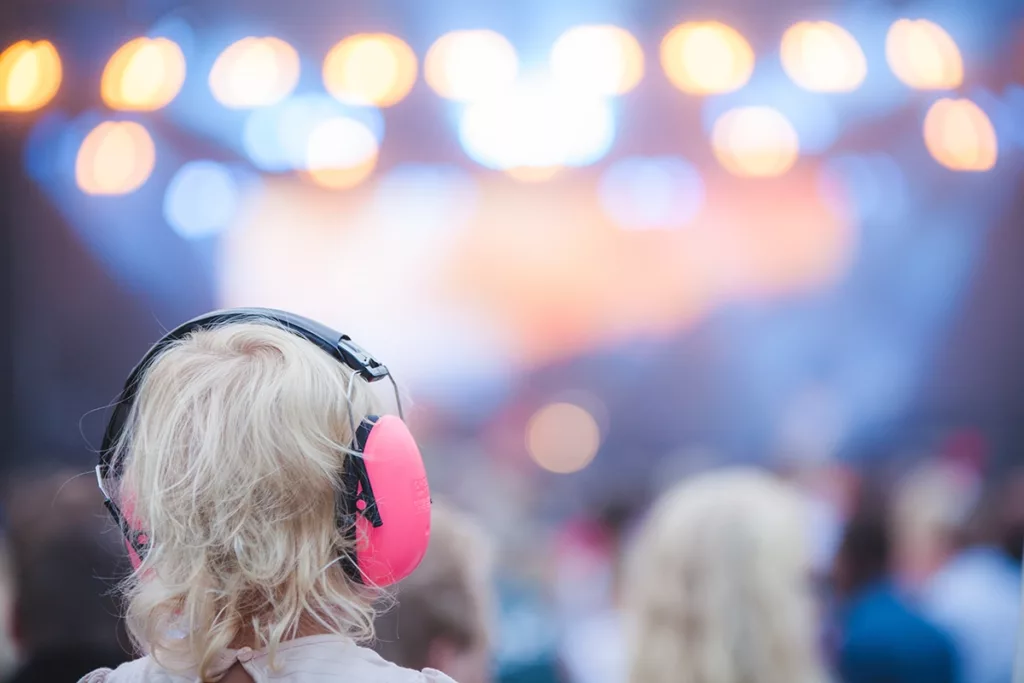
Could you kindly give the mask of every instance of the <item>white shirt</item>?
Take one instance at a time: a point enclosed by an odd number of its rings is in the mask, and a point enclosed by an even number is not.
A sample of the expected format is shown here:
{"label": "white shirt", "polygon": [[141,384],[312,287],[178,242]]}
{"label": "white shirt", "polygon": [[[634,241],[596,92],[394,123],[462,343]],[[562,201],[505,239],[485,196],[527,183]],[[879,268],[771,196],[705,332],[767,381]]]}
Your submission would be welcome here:
{"label": "white shirt", "polygon": [[[384,660],[372,650],[358,646],[350,639],[336,635],[321,635],[295,639],[281,644],[274,659],[275,668],[271,669],[269,659],[265,651],[246,648],[224,651],[214,662],[212,672],[217,680],[238,662],[256,683],[325,683],[329,681],[344,681],[348,683],[455,683],[450,677],[436,670],[426,669],[421,672],[405,669]],[[170,672],[148,656],[119,666],[116,670],[102,669],[86,675],[78,683],[199,683],[200,679],[196,671]]]}

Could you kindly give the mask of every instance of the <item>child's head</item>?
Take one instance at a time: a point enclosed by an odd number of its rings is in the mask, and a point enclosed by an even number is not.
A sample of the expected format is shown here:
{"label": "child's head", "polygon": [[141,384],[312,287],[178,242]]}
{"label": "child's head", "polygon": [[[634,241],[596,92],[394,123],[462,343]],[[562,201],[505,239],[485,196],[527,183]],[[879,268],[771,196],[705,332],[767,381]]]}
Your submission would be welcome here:
{"label": "child's head", "polygon": [[811,683],[819,679],[809,554],[806,546],[807,522],[799,495],[779,480],[755,470],[733,469],[696,476],[662,496],[644,525],[629,559],[626,600],[635,642],[631,671],[631,683],[656,683],[680,680],[694,680]]}
{"label": "child's head", "polygon": [[374,593],[347,577],[339,558],[352,551],[336,521],[335,503],[346,459],[353,442],[352,425],[378,410],[365,382],[314,344],[290,331],[267,321],[238,321],[191,333],[162,351],[143,374],[126,429],[116,444],[115,458],[123,459],[122,501],[131,505],[133,521],[149,535],[149,550],[144,563],[128,584],[128,627],[136,639],[156,655],[181,655],[205,668],[218,651],[230,646],[274,647],[282,640],[313,632],[337,632],[364,638],[372,635]]}
{"label": "child's head", "polygon": [[435,503],[432,510],[431,542],[423,562],[413,574],[399,584],[398,605],[378,617],[376,650],[387,659],[410,669],[434,668],[442,671],[461,683],[488,683],[491,669],[492,550],[489,540],[470,517],[443,503]]}

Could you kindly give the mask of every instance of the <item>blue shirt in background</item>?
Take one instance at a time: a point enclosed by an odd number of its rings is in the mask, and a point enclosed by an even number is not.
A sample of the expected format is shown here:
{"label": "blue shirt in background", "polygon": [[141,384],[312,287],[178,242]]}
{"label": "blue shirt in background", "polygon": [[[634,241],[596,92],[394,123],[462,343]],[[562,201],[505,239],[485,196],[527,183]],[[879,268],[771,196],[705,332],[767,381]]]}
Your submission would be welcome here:
{"label": "blue shirt in background", "polygon": [[839,673],[843,683],[959,683],[957,658],[954,643],[950,637],[918,612],[888,583],[878,583],[860,592],[848,603],[842,623],[842,633],[839,651]]}

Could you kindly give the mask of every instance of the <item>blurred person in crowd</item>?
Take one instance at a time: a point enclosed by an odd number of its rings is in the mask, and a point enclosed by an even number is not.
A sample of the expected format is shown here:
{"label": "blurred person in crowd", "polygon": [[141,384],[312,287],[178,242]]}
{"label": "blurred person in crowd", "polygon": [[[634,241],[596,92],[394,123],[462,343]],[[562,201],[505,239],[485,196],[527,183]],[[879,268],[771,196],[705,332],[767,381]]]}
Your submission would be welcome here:
{"label": "blurred person in crowd", "polygon": [[622,548],[635,515],[633,505],[623,498],[606,502],[585,518],[568,524],[560,535],[556,558],[556,598],[559,603],[563,631],[559,650],[562,662],[573,683],[621,683],[625,676],[626,658],[619,606]]}
{"label": "blurred person in crowd", "polygon": [[435,500],[432,510],[432,524],[430,544],[422,564],[398,586],[397,604],[376,619],[377,642],[375,648],[384,658],[408,669],[430,668],[442,671],[461,683],[490,683],[492,664],[492,636],[491,631],[493,602],[492,551],[488,539],[472,519],[449,506]]}
{"label": "blurred person in crowd", "polygon": [[[906,473],[892,478],[897,483],[891,495],[891,553],[890,569],[904,588],[915,593],[923,589],[939,569],[943,567],[957,548],[961,533],[977,500],[977,475],[953,462],[940,458],[927,460]],[[879,495],[876,490],[869,495]]]}
{"label": "blurred person in crowd", "polygon": [[12,638],[22,660],[7,683],[73,681],[99,666],[115,666],[130,659],[131,651],[112,589],[130,570],[121,545],[113,534],[105,534],[106,515],[95,495],[92,478],[74,478],[70,472],[62,472],[19,482],[5,494],[5,507],[8,524],[13,595],[11,622]]}
{"label": "blurred person in crowd", "polygon": [[675,487],[658,500],[628,557],[624,607],[632,646],[629,683],[822,683],[827,677],[818,652],[818,631],[805,506],[798,492],[783,482],[759,470],[741,468],[702,474]]}
{"label": "blurred person in crowd", "polygon": [[838,671],[844,683],[954,683],[959,680],[955,649],[950,637],[923,617],[900,591],[892,577],[889,520],[881,504],[863,505],[848,523],[836,558],[835,583],[841,607]]}
{"label": "blurred person in crowd", "polygon": [[[130,383],[135,398],[111,453],[117,478],[104,477],[114,504],[125,510],[124,525],[147,535],[142,560],[125,584],[128,632],[146,656],[112,670],[98,670],[82,679],[83,683],[195,682],[282,683],[335,680],[351,683],[451,683],[451,678],[435,670],[413,671],[394,665],[356,642],[371,640],[381,588],[363,582],[348,517],[364,498],[356,499],[357,426],[369,415],[383,415],[382,406],[366,380],[351,367],[342,349],[330,353],[316,343],[336,334],[282,312],[235,311],[182,327],[153,350]],[[418,476],[407,447],[388,462]],[[380,437],[395,448],[408,442],[391,420],[391,430]],[[379,509],[386,525],[389,513],[413,513],[390,502]],[[412,516],[393,528],[423,533]]]}
{"label": "blurred person in crowd", "polygon": [[922,593],[923,606],[929,616],[950,633],[956,643],[962,667],[963,683],[1005,683],[1012,678],[1021,608],[1021,561],[1024,548],[1024,471],[1018,471],[1004,477],[981,498],[975,514],[959,535],[963,542],[947,563],[931,579]]}

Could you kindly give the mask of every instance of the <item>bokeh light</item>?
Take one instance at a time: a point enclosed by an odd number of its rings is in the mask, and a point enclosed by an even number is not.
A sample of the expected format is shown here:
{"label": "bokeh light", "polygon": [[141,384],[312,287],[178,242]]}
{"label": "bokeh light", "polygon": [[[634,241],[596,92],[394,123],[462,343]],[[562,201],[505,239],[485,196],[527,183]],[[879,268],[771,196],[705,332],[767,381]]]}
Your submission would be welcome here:
{"label": "bokeh light", "polygon": [[733,28],[719,21],[683,23],[669,32],[661,43],[660,54],[662,66],[671,83],[684,92],[692,94],[709,94],[735,91],[747,83],[753,71],[755,59],[753,50],[745,38]]}
{"label": "bokeh light", "polygon": [[306,169],[309,180],[320,186],[331,189],[346,189],[356,186],[369,177],[376,165],[378,154],[378,144],[372,129],[351,117],[335,117],[319,123],[309,135],[306,151]]}
{"label": "bokeh light", "polygon": [[783,67],[787,74],[796,84],[805,89],[818,92],[848,92],[860,87],[867,73],[867,63],[863,50],[853,35],[838,25],[825,21],[801,21],[788,28],[782,37],[780,57]]}
{"label": "bokeh light", "polygon": [[92,195],[121,195],[130,193],[137,189],[149,178],[155,164],[155,145],[146,128],[137,122],[127,121],[107,121],[96,126],[85,138],[78,151],[75,167],[76,183],[84,193]]}
{"label": "bokeh light", "polygon": [[307,163],[307,150],[309,138],[315,128],[324,121],[340,117],[353,118],[370,129],[378,143],[382,142],[384,133],[384,119],[379,109],[368,107],[346,106],[328,95],[320,93],[310,93],[290,97],[282,103],[273,106],[256,109],[249,113],[243,129],[243,146],[246,154],[256,167],[264,171],[277,172],[306,169]]}
{"label": "bokeh light", "polygon": [[140,37],[128,42],[115,52],[104,69],[101,85],[101,95],[106,105],[114,109],[148,111],[160,109],[170,103],[178,94],[184,82],[186,74],[186,61],[181,49],[172,39]]}
{"label": "bokeh light", "polygon": [[17,111],[22,112],[36,110],[46,105],[58,91],[62,78],[62,64],[58,53],[53,44],[48,41],[33,42],[24,40],[11,45],[0,56],[0,111]]}
{"label": "bokeh light", "polygon": [[663,156],[659,157],[631,157],[615,161],[604,173],[600,181],[599,192],[601,205],[606,214],[621,227],[632,229],[668,229],[680,227],[692,221],[702,207],[705,197],[705,187],[698,170],[690,163],[679,157]]}
{"label": "bokeh light", "polygon": [[250,108],[270,105],[281,101],[294,89],[298,81],[300,68],[299,56],[293,47],[283,40],[273,37],[246,37],[232,44],[219,55],[210,73],[209,84],[215,99],[228,108]]}
{"label": "bokeh light", "polygon": [[586,467],[595,458],[601,443],[601,431],[596,419],[585,409],[572,403],[550,403],[537,411],[528,422],[526,430],[526,446],[531,457],[540,467],[551,472],[565,474],[576,472]]}
{"label": "bokeh light", "polygon": [[168,223],[178,234],[187,239],[197,239],[215,235],[230,225],[237,212],[239,200],[238,186],[230,170],[220,163],[206,160],[188,162],[180,168],[169,184],[165,194],[163,208],[164,216]]}
{"label": "bokeh light", "polygon": [[615,138],[615,118],[610,104],[602,98],[585,96],[559,88],[550,83],[520,83],[499,96],[469,105],[462,114],[459,124],[460,141],[471,158],[487,167],[504,170],[519,168],[556,168],[562,166],[583,166],[595,162],[608,152]]}
{"label": "bokeh light", "polygon": [[998,154],[997,138],[993,125],[983,110],[975,103],[967,99],[943,98],[934,103],[926,114],[923,127],[925,144],[930,154],[943,166],[958,171],[987,171],[995,165]]}
{"label": "bokeh light", "polygon": [[769,107],[755,106],[735,108],[724,113],[715,123],[712,130],[712,145],[715,156],[725,169],[738,176],[767,177],[782,175],[794,165],[799,155],[799,142],[797,134],[791,123],[777,110]]}
{"label": "bokeh light", "polygon": [[512,44],[501,34],[488,30],[464,30],[450,32],[440,37],[429,49],[424,62],[424,74],[426,82],[441,97],[458,101],[471,102],[495,95],[507,88],[515,81],[518,73],[518,57]]}
{"label": "bokeh light", "polygon": [[899,19],[891,25],[886,38],[886,58],[894,74],[903,82],[912,88],[924,90],[947,90],[959,87],[963,80],[963,63],[960,51],[952,37],[940,26],[926,19]]}
{"label": "bokeh light", "polygon": [[644,72],[644,57],[642,49],[635,37],[624,29],[609,25],[580,26],[569,29],[556,40],[550,56],[550,67],[552,75],[563,87],[576,88],[594,95],[609,96],[622,94],[631,91],[640,81]]}
{"label": "bokeh light", "polygon": [[384,107],[392,106],[405,98],[415,83],[417,72],[417,60],[413,51],[405,42],[393,35],[380,33],[355,35],[341,41],[328,52],[323,65],[323,81],[328,92],[341,101],[352,104],[369,104]]}

